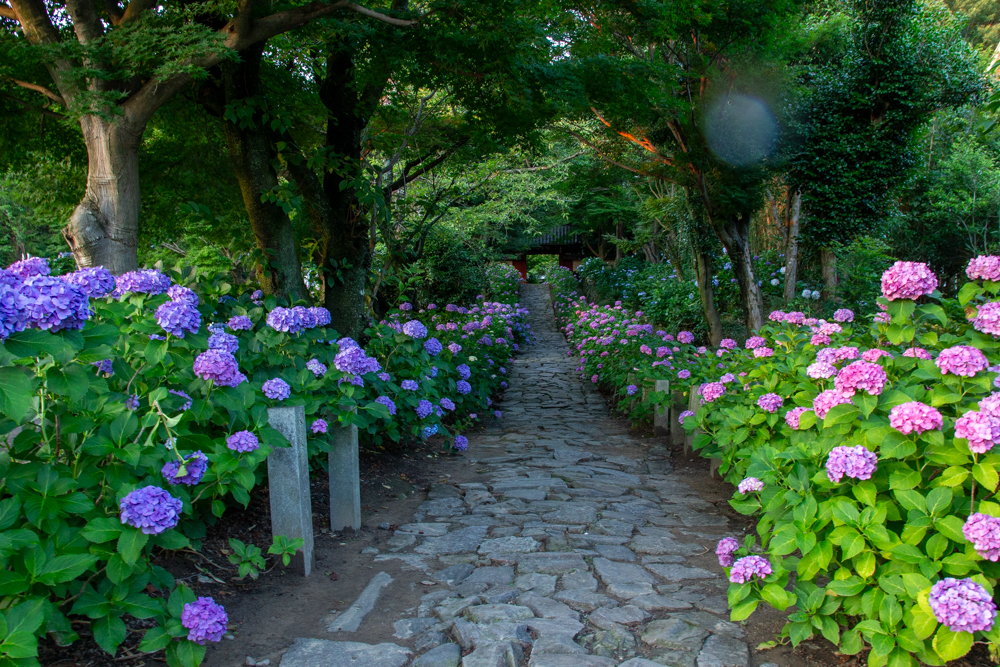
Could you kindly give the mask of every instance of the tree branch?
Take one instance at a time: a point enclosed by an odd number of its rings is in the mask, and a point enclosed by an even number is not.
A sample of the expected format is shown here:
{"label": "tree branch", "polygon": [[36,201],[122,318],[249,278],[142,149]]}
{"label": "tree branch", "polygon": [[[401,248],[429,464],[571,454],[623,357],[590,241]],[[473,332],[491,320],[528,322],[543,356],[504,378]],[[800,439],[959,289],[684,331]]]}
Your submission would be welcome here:
{"label": "tree branch", "polygon": [[585,145],[593,149],[599,158],[609,163],[620,167],[632,172],[651,178],[660,178],[655,175],[617,161],[603,154],[599,148],[591,142],[575,131],[566,129],[566,132]]}
{"label": "tree branch", "polygon": [[5,18],[15,20],[17,20],[17,17],[13,9],[5,4],[0,3],[0,18]]}
{"label": "tree branch", "polygon": [[[16,19],[20,24],[22,32],[26,40],[33,46],[44,45],[54,45],[60,42],[59,34],[49,18],[46,7],[43,0],[11,0],[11,4],[14,10]],[[74,65],[70,60],[58,60],[54,62],[47,62],[45,65],[63,99],[70,102],[78,89],[77,85],[69,74]]]}
{"label": "tree branch", "polygon": [[424,158],[418,161],[412,161],[408,164],[402,176],[391,183],[386,187],[390,192],[394,192],[418,177],[432,170],[453,154],[458,147],[466,142],[461,142],[463,143],[446,150],[437,157],[426,163],[414,172],[409,171],[410,167],[422,163]]}
{"label": "tree branch", "polygon": [[24,100],[12,95],[4,93],[0,93],[0,98],[8,100],[16,103],[28,110],[40,113],[44,115],[63,120],[64,120],[68,117],[64,115],[50,110],[43,107],[37,107]]}
{"label": "tree branch", "polygon": [[154,8],[156,4],[155,0],[131,0],[126,7],[124,12],[121,16],[120,23],[128,23],[139,19],[142,13],[146,11]]}
{"label": "tree branch", "polygon": [[118,4],[117,0],[104,0],[104,6],[105,12],[108,16],[112,25],[117,26],[121,24],[123,15],[123,12],[121,8]]}
{"label": "tree branch", "polygon": [[14,83],[19,86],[42,94],[51,100],[65,107],[66,104],[62,97],[57,93],[43,86],[15,79],[9,79]]}

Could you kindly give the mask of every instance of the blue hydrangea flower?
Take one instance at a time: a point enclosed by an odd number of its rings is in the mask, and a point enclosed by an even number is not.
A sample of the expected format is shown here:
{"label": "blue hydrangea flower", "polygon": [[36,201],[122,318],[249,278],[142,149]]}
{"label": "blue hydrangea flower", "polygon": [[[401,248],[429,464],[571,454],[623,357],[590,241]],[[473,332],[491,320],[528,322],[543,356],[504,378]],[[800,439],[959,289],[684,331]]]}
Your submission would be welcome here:
{"label": "blue hydrangea flower", "polygon": [[378,374],[378,378],[384,382],[387,382],[391,380],[391,378],[390,374],[385,372],[382,372]]}
{"label": "blue hydrangea flower", "polygon": [[430,415],[432,412],[434,407],[432,403],[425,399],[421,399],[416,407],[416,411],[418,418],[423,419]]}
{"label": "blue hydrangea flower", "polygon": [[172,284],[169,277],[154,269],[143,269],[125,273],[116,277],[116,294],[135,293],[145,293],[151,295],[156,295],[166,292]]}
{"label": "blue hydrangea flower", "polygon": [[435,356],[443,350],[443,346],[437,338],[433,337],[425,341],[423,345],[426,352],[431,356]]}
{"label": "blue hydrangea flower", "polygon": [[208,340],[208,348],[223,350],[233,355],[239,348],[239,339],[235,336],[228,333],[222,332],[220,333],[213,333]]}
{"label": "blue hydrangea flower", "polygon": [[10,265],[7,270],[23,280],[27,279],[34,276],[48,276],[51,272],[47,258],[37,257],[29,257],[24,259],[17,261]]}
{"label": "blue hydrangea flower", "polygon": [[0,284],[0,340],[6,339],[10,334],[24,330],[27,325],[27,314],[25,310],[26,299],[21,294],[17,287],[4,284]]}
{"label": "blue hydrangea flower", "polygon": [[87,267],[59,277],[61,279],[75,285],[86,295],[94,298],[103,297],[114,292],[116,285],[115,277],[107,270],[102,267]]}
{"label": "blue hydrangea flower", "polygon": [[326,326],[330,324],[332,320],[329,310],[323,307],[312,307],[308,309],[315,323],[314,326]]}
{"label": "blue hydrangea flower", "polygon": [[461,451],[465,451],[468,447],[468,440],[465,436],[461,435],[456,435],[454,441],[454,445],[456,450]]}
{"label": "blue hydrangea flower", "polygon": [[125,404],[126,408],[133,411],[138,409],[140,405],[140,398],[136,393],[126,399]]}
{"label": "blue hydrangea flower", "polygon": [[456,384],[456,389],[460,395],[468,395],[471,391],[471,385],[467,381],[463,380],[459,380]]}
{"label": "blue hydrangea flower", "polygon": [[384,405],[388,410],[391,415],[395,416],[397,409],[395,404],[393,400],[386,396],[380,396],[374,400],[375,402]]}
{"label": "blue hydrangea flower", "polygon": [[251,330],[253,327],[253,321],[247,316],[238,315],[232,317],[228,320],[227,325],[230,329],[235,331],[244,330]]}
{"label": "blue hydrangea flower", "polygon": [[417,339],[423,338],[427,336],[427,329],[422,323],[417,320],[410,320],[403,325],[402,332],[407,335]]}
{"label": "blue hydrangea flower", "polygon": [[88,298],[77,286],[49,276],[35,276],[27,279],[19,289],[22,299],[22,311],[25,315],[28,327],[56,332],[66,329],[82,329],[91,314]]}
{"label": "blue hydrangea flower", "polygon": [[98,373],[107,374],[109,375],[113,373],[112,359],[106,359],[91,363],[96,367]]}
{"label": "blue hydrangea flower", "polygon": [[126,495],[119,503],[121,523],[129,525],[139,529],[144,533],[154,535],[162,533],[174,527],[178,524],[183,505],[181,500],[172,496],[162,488],[150,485],[133,491]]}
{"label": "blue hydrangea flower", "polygon": [[313,434],[322,433],[328,433],[328,423],[323,419],[316,419],[311,426],[311,430]]}
{"label": "blue hydrangea flower", "polygon": [[295,334],[302,331],[306,328],[303,320],[301,311],[282,307],[276,307],[268,314],[266,322],[268,326],[275,330],[291,334]]}
{"label": "blue hydrangea flower", "polygon": [[227,632],[228,618],[224,608],[209,597],[200,597],[194,602],[185,604],[181,616],[181,623],[188,631],[187,639],[197,644],[204,645],[206,641],[219,642]]}
{"label": "blue hydrangea flower", "polygon": [[495,418],[500,419],[502,416],[502,412],[498,410],[493,412],[495,413],[494,414]]}
{"label": "blue hydrangea flower", "polygon": [[262,290],[258,289],[252,292],[251,296],[251,300],[256,301],[262,300],[264,296]]}
{"label": "blue hydrangea flower", "polygon": [[441,407],[452,412],[455,408],[455,404],[451,399],[447,398],[441,398],[440,403]]}
{"label": "blue hydrangea flower", "polygon": [[291,393],[289,384],[280,378],[273,378],[263,383],[262,387],[262,391],[267,398],[274,400],[284,400],[290,397]]}
{"label": "blue hydrangea flower", "polygon": [[184,338],[186,332],[197,333],[200,327],[201,319],[200,314],[195,305],[188,301],[169,301],[157,307],[156,314],[157,323],[168,333],[180,338]]}
{"label": "blue hydrangea flower", "polygon": [[172,460],[166,463],[161,470],[161,473],[168,483],[173,485],[182,484],[192,486],[199,483],[207,470],[208,459],[201,451],[197,451],[185,457],[183,463],[184,473],[180,474],[182,462],[178,460]]}
{"label": "blue hydrangea flower", "polygon": [[199,298],[193,290],[183,286],[174,284],[168,288],[167,293],[171,300],[176,301],[186,302],[196,306],[200,303]]}
{"label": "blue hydrangea flower", "polygon": [[468,380],[471,376],[471,371],[470,367],[466,364],[459,364],[456,369],[459,375],[462,380]]}
{"label": "blue hydrangea flower", "polygon": [[238,362],[232,354],[223,350],[209,349],[198,356],[194,361],[193,370],[196,376],[206,380],[211,380],[217,385],[235,387],[248,379],[239,371]]}
{"label": "blue hydrangea flower", "polygon": [[422,430],[422,437],[425,439],[429,438],[437,433],[438,429],[438,425],[434,423],[434,425],[426,427]]}
{"label": "blue hydrangea flower", "polygon": [[185,411],[191,408],[193,402],[191,397],[185,392],[177,390],[169,389],[168,392],[173,395],[178,396],[185,399],[185,403],[182,404],[176,411]]}
{"label": "blue hydrangea flower", "polygon": [[316,359],[311,359],[306,363],[306,368],[312,372],[314,376],[318,378],[322,377],[326,374],[327,370],[326,366]]}
{"label": "blue hydrangea flower", "polygon": [[413,380],[408,379],[402,381],[401,386],[402,390],[412,391],[416,391],[419,387],[418,383]]}
{"label": "blue hydrangea flower", "polygon": [[244,430],[235,433],[227,438],[226,444],[229,449],[234,451],[244,453],[259,449],[259,441],[256,435],[249,431]]}

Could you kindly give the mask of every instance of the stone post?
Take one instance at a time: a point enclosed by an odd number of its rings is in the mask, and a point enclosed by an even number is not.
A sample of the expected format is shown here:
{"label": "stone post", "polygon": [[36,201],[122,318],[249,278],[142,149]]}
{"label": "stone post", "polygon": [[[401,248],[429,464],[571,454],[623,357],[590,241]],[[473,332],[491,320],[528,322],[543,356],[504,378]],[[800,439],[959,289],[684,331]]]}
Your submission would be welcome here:
{"label": "stone post", "polygon": [[[700,397],[697,392],[699,387],[692,385],[689,392],[688,405],[688,410],[697,413],[700,407]],[[688,433],[685,429],[684,446],[684,451],[685,455],[690,456],[693,452],[693,445],[694,437],[700,432],[697,428],[694,432]]]}
{"label": "stone post", "polygon": [[664,401],[654,406],[654,434],[658,436],[667,436],[674,427],[670,420],[670,407],[671,403],[670,384],[668,380],[655,380],[655,393],[663,392],[667,395]]}
{"label": "stone post", "polygon": [[361,528],[360,478],[358,434],[357,425],[343,426],[333,425],[330,430],[330,438],[332,449],[328,456],[331,524],[331,531],[339,531],[350,528],[356,531]]}
{"label": "stone post", "polygon": [[304,542],[302,551],[296,554],[292,561],[307,576],[311,573],[314,554],[314,543],[308,461],[305,415],[303,406],[268,408],[269,425],[282,434],[291,443],[291,447],[274,449],[267,458],[272,528],[272,536],[283,535],[291,539],[302,538]]}
{"label": "stone post", "polygon": [[685,435],[685,431],[679,420],[681,414],[686,408],[684,396],[682,392],[676,390],[671,394],[670,411],[670,426],[671,444],[678,447],[684,443]]}

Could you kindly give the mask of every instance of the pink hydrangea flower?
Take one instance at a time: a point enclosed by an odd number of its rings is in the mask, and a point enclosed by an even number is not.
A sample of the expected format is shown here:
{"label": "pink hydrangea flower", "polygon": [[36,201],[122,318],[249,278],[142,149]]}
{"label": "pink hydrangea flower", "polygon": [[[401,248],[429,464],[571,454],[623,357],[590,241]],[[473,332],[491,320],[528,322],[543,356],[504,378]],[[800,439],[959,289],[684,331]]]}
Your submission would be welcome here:
{"label": "pink hydrangea flower", "polygon": [[769,561],[765,557],[754,555],[741,558],[734,564],[729,577],[730,582],[740,584],[746,583],[756,578],[762,579],[772,574],[772,567]]}
{"label": "pink hydrangea flower", "polygon": [[987,280],[996,282],[1000,281],[1000,256],[992,256],[980,255],[970,261],[966,269],[967,276],[973,280]]}
{"label": "pink hydrangea flower", "polygon": [[753,477],[747,477],[738,484],[738,491],[745,495],[754,492],[758,492],[764,489],[764,484],[760,479]]}
{"label": "pink hydrangea flower", "polygon": [[833,314],[833,319],[837,322],[852,322],[854,318],[854,314],[852,310],[848,309],[839,309]]}
{"label": "pink hydrangea flower", "polygon": [[888,324],[891,319],[887,312],[881,312],[874,315],[873,321],[878,324]]}
{"label": "pink hydrangea flower", "polygon": [[774,352],[772,348],[766,347],[758,347],[753,350],[753,356],[756,358],[764,358],[773,356]]}
{"label": "pink hydrangea flower", "polygon": [[932,407],[917,401],[911,401],[893,407],[890,412],[890,425],[899,432],[905,435],[912,433],[920,434],[929,430],[940,430],[943,425],[943,418],[939,411]]}
{"label": "pink hydrangea flower", "polygon": [[974,329],[993,336],[1000,336],[1000,302],[990,302],[979,307],[977,315],[973,321]]}
{"label": "pink hydrangea flower", "polygon": [[935,275],[926,264],[918,262],[908,262],[898,261],[883,274],[881,283],[883,296],[890,301],[901,299],[915,299],[934,292],[939,284]]}
{"label": "pink hydrangea flower", "polygon": [[832,377],[836,374],[837,370],[832,364],[818,361],[808,366],[806,372],[809,377],[815,379],[824,379]]}
{"label": "pink hydrangea flower", "polygon": [[735,381],[735,376],[731,373],[726,373],[718,380],[724,384]]}
{"label": "pink hydrangea flower", "polygon": [[758,398],[757,402],[757,406],[769,413],[775,413],[783,405],[783,399],[780,395],[773,393],[767,393]]}
{"label": "pink hydrangea flower", "polygon": [[769,315],[769,321],[780,322],[784,321],[785,317],[785,313],[780,310],[774,310]]}
{"label": "pink hydrangea flower", "polygon": [[853,396],[856,391],[863,390],[870,395],[876,396],[881,394],[887,381],[887,376],[885,370],[877,364],[864,361],[855,361],[841,369],[836,376],[835,383],[836,390],[846,396]]}
{"label": "pink hydrangea flower", "polygon": [[942,374],[952,374],[967,377],[972,377],[978,372],[987,368],[989,364],[984,354],[976,348],[964,344],[942,350],[935,361]]}
{"label": "pink hydrangea flower", "polygon": [[832,408],[838,405],[851,403],[850,398],[845,396],[836,390],[826,390],[818,395],[814,401],[813,408],[818,418],[823,419]]}
{"label": "pink hydrangea flower", "polygon": [[887,351],[877,348],[865,350],[861,357],[864,361],[870,362],[874,362],[883,356],[892,358],[892,355]]}
{"label": "pink hydrangea flower", "polygon": [[832,342],[830,336],[825,333],[816,333],[810,338],[810,343],[815,346],[823,346],[828,345]]}
{"label": "pink hydrangea flower", "polygon": [[863,480],[870,479],[872,475],[877,469],[877,456],[862,445],[852,446],[839,446],[834,448],[829,455],[826,465],[828,477],[832,483],[839,483],[844,476],[854,479]]}
{"label": "pink hydrangea flower", "polygon": [[795,407],[787,412],[785,416],[785,420],[789,427],[795,430],[799,429],[801,415],[805,412],[810,410],[809,408],[803,407]]}
{"label": "pink hydrangea flower", "polygon": [[986,412],[969,411],[956,420],[955,429],[955,437],[967,439],[970,451],[976,453],[984,453],[992,449],[1000,440],[1000,419]]}
{"label": "pink hydrangea flower", "polygon": [[711,382],[702,385],[700,389],[701,399],[702,404],[714,402],[716,400],[726,393],[725,385],[719,382]]}
{"label": "pink hydrangea flower", "polygon": [[973,513],[968,518],[963,527],[963,534],[980,556],[987,560],[994,562],[1000,561],[1000,519],[980,513]]}
{"label": "pink hydrangea flower", "polygon": [[932,359],[932,355],[926,350],[922,348],[916,347],[911,347],[904,351],[902,356],[907,357],[918,358],[928,360]]}
{"label": "pink hydrangea flower", "polygon": [[836,364],[846,360],[851,360],[859,358],[859,351],[857,347],[848,347],[825,348],[818,351],[816,357],[816,362],[823,362],[831,364]]}
{"label": "pink hydrangea flower", "polygon": [[786,314],[785,321],[791,324],[802,325],[806,323],[806,317],[804,313],[799,311],[793,311]]}
{"label": "pink hydrangea flower", "polygon": [[818,330],[818,333],[830,334],[839,333],[843,331],[842,327],[838,324],[829,322],[822,322]]}
{"label": "pink hydrangea flower", "polygon": [[766,345],[767,340],[760,336],[753,336],[748,338],[745,344],[745,349],[754,349]]}
{"label": "pink hydrangea flower", "polygon": [[732,567],[734,560],[733,555],[739,548],[739,544],[735,538],[729,537],[724,537],[717,545],[716,553],[721,567]]}
{"label": "pink hydrangea flower", "polygon": [[694,335],[690,332],[684,331],[680,331],[677,336],[677,340],[682,343],[688,344],[693,343],[694,339]]}
{"label": "pink hydrangea flower", "polygon": [[724,349],[730,350],[735,349],[737,345],[736,341],[732,339],[727,338],[721,340],[719,346]]}

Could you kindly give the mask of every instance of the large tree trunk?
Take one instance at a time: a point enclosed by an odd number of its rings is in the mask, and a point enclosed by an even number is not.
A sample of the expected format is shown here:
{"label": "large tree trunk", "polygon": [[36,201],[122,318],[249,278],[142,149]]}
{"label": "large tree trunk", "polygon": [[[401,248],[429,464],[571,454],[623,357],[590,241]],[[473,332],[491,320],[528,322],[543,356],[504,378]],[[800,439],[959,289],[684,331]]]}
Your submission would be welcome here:
{"label": "large tree trunk", "polygon": [[749,240],[749,214],[731,214],[724,219],[710,218],[710,223],[726,250],[730,260],[741,294],[741,304],[747,329],[750,333],[759,330],[764,324],[762,293],[753,269],[753,260]]}
{"label": "large tree trunk", "polygon": [[701,302],[706,323],[709,329],[710,344],[718,347],[723,335],[721,319],[717,308],[714,294],[713,275],[713,262],[711,254],[705,251],[695,250],[696,263],[697,283]]}
{"label": "large tree trunk", "polygon": [[797,265],[799,225],[801,208],[801,191],[796,191],[788,204],[787,225],[787,240],[785,254],[785,278],[783,298],[785,303],[789,303],[795,298],[797,290]]}
{"label": "large tree trunk", "polygon": [[[291,221],[282,208],[274,203],[262,200],[261,195],[277,186],[278,179],[273,167],[276,156],[269,126],[257,119],[243,127],[228,120],[224,122],[224,130],[231,160],[241,191],[254,236],[265,257],[257,269],[257,277],[264,291],[294,300],[310,298],[304,283],[296,239]],[[248,98],[263,95],[259,71],[264,42],[240,52],[241,62],[222,64],[225,104],[232,104]]]}
{"label": "large tree trunk", "polygon": [[85,194],[62,231],[79,267],[102,266],[117,275],[137,268],[138,224],[141,199],[139,183],[138,150],[144,128],[124,115],[110,121],[94,116],[84,116],[80,122],[88,157],[88,173]]}
{"label": "large tree trunk", "polygon": [[824,299],[836,299],[836,293],[838,282],[835,251],[831,248],[821,248],[821,260],[822,276],[824,285],[823,294]]}

